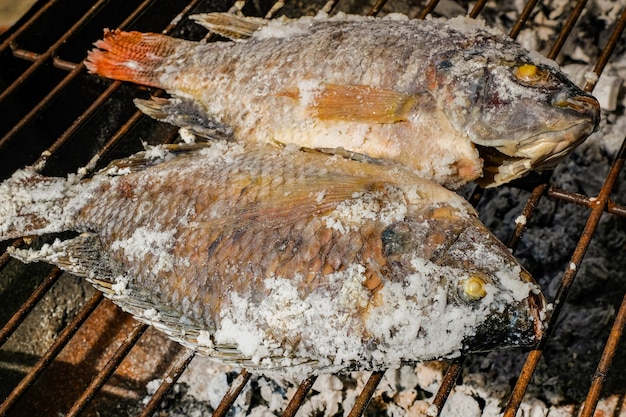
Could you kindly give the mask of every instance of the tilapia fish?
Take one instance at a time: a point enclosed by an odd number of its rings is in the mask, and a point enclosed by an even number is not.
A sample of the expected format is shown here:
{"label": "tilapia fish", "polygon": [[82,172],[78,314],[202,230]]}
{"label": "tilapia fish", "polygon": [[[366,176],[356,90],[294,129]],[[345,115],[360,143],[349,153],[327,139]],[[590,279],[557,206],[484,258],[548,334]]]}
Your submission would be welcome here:
{"label": "tilapia fish", "polygon": [[505,35],[468,18],[417,20],[369,18],[357,16],[320,17],[278,21],[242,18],[226,14],[204,14],[191,17],[213,31],[241,42],[193,42],[152,33],[108,31],[89,54],[85,65],[92,73],[165,89],[172,97],[136,101],[137,107],[150,116],[181,126],[202,136],[261,142],[278,142],[342,153],[354,153],[409,167],[424,176],[452,189],[474,180],[487,187],[505,183],[531,171],[551,167],[596,129],[599,119],[599,103],[568,80],[553,62],[526,50]]}
{"label": "tilapia fish", "polygon": [[0,240],[69,230],[78,232],[76,237],[35,248],[11,249],[12,255],[24,261],[47,261],[91,281],[118,305],[142,321],[150,323],[175,340],[213,358],[263,372],[304,373],[379,368],[507,346],[528,346],[541,336],[545,305],[537,285],[511,254],[479,221],[473,208],[456,194],[407,170],[287,147],[281,150],[266,144],[242,144],[216,141],[208,145],[182,145],[154,150],[118,161],[89,179],[44,177],[22,169],[0,185]]}

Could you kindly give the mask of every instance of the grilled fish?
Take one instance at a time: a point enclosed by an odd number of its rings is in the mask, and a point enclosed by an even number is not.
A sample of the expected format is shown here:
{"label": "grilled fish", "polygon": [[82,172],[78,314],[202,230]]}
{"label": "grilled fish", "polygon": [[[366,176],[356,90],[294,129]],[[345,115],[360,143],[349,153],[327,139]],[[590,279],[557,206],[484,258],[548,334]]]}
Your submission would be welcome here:
{"label": "grilled fish", "polygon": [[13,256],[26,262],[46,261],[89,280],[122,308],[181,343],[222,362],[237,364],[262,372],[303,373],[378,368],[502,347],[532,345],[541,335],[545,307],[542,295],[530,276],[506,248],[479,221],[473,208],[461,197],[407,169],[356,161],[289,146],[279,151],[274,145],[213,141],[208,144],[177,145],[151,150],[114,163],[89,179],[44,177],[25,168],[0,184],[0,240],[74,230],[78,236],[36,248],[10,249]]}
{"label": "grilled fish", "polygon": [[152,33],[107,31],[85,60],[88,71],[107,77],[165,89],[172,98],[136,99],[136,104],[144,113],[204,136],[261,142],[278,142],[345,153],[354,153],[407,166],[424,176],[452,189],[474,180],[487,187],[503,184],[534,170],[549,168],[569,153],[597,127],[599,120],[599,103],[568,80],[553,62],[526,50],[506,36],[470,18],[416,20],[369,18],[357,16],[320,17],[278,21],[236,17],[220,13],[191,16],[194,20],[211,30],[240,42],[193,42]]}

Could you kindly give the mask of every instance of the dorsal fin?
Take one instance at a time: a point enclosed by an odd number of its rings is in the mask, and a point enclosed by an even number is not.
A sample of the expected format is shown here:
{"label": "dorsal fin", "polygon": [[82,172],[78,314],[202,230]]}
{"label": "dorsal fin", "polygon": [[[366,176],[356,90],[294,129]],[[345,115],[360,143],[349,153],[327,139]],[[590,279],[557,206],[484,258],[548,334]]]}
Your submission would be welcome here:
{"label": "dorsal fin", "polygon": [[205,13],[201,14],[190,15],[190,18],[210,31],[221,36],[228,38],[234,41],[243,41],[249,38],[261,27],[267,24],[267,20],[262,18],[238,16],[228,13]]}

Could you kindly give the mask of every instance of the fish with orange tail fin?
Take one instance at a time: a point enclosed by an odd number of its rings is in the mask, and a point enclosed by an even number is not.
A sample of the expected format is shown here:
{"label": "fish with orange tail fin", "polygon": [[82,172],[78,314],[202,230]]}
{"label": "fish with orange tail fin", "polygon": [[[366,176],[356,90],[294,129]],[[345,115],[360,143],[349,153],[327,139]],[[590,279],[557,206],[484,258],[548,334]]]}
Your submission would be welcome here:
{"label": "fish with orange tail fin", "polygon": [[404,166],[451,189],[473,180],[486,187],[501,185],[535,170],[553,167],[598,127],[599,103],[568,80],[553,62],[528,51],[503,34],[470,18],[416,20],[337,15],[273,21],[218,13],[191,16],[200,24],[237,42],[193,42],[152,33],[107,31],[85,62],[90,73],[165,89],[172,97],[135,100],[138,107],[147,115],[185,128],[200,136],[265,143],[273,141],[344,154],[351,153]]}
{"label": "fish with orange tail fin", "polygon": [[215,141],[201,144],[177,145],[160,148],[161,159],[145,152],[115,162],[89,179],[44,177],[26,168],[0,184],[0,240],[74,230],[75,237],[28,249],[9,249],[11,255],[26,262],[45,261],[87,279],[120,307],[179,342],[221,362],[242,365],[252,371],[303,374],[360,369],[379,369],[467,352],[533,344],[542,336],[545,304],[537,285],[504,245],[480,223],[473,208],[457,194],[414,174],[413,170],[363,162],[290,147],[281,150],[272,145]]}

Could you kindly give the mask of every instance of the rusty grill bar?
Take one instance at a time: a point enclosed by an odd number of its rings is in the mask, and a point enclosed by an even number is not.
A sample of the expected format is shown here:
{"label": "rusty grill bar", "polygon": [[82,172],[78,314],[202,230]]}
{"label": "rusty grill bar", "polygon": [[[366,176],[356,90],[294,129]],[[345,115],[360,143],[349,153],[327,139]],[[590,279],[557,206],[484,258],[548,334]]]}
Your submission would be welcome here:
{"label": "rusty grill bar", "polygon": [[[77,116],[67,121],[52,142],[45,140],[45,134],[25,152],[26,147],[17,143],[50,117],[45,113],[61,105],[57,103],[68,90],[85,79],[85,68],[81,60],[66,59],[64,54],[85,53],[94,38],[78,43],[84,48],[80,51],[64,51],[64,45],[74,42],[83,30],[96,37],[101,34],[85,28],[105,12],[109,13],[97,28],[114,27],[158,31],[159,27],[145,17],[157,15],[164,2],[156,0],[138,2],[137,6],[125,12],[125,19],[118,23],[110,9],[120,5],[112,0],[95,0],[45,51],[31,50],[21,42],[23,37],[51,15],[59,13],[63,0],[42,1],[8,33],[0,36],[0,59],[25,69],[7,72],[18,73],[0,93],[0,106],[10,107],[16,96],[32,94],[29,84],[38,80],[44,70],[65,71],[65,76],[54,74],[58,80],[47,83],[48,93],[36,86],[39,99],[20,113],[10,125],[0,119],[0,157],[11,164],[0,170],[2,178],[26,164],[34,165],[40,172],[63,173],[72,172],[82,165],[90,172],[116,156],[132,153],[133,146],[121,143],[144,119],[139,111],[126,111],[128,115],[116,130],[107,133],[96,149],[84,149],[84,156],[68,162],[65,148],[102,111],[112,97],[125,88],[122,82],[91,81],[101,92],[82,110],[71,109]],[[548,332],[535,349],[530,351],[505,410],[505,417],[515,417],[544,349],[548,343],[577,272],[603,213],[626,218],[626,206],[610,199],[611,193],[618,180],[626,155],[626,142],[624,142],[597,196],[573,193],[548,184],[549,176],[541,176],[541,182],[533,186],[522,214],[530,220],[541,199],[546,198],[591,209],[587,222],[570,260],[570,265],[563,273],[555,299]],[[37,379],[53,362],[85,322],[98,311],[104,297],[96,292],[64,329],[47,351],[2,401],[0,416],[10,415],[15,405],[26,396]],[[126,338],[89,382],[84,391],[67,412],[68,416],[80,415],[143,336],[149,326],[136,324],[127,328]],[[589,417],[593,414],[626,324],[626,298],[624,298],[595,374],[588,377],[593,380],[580,415]],[[168,7],[169,19],[161,33],[189,35],[191,29],[184,25],[185,17],[195,11],[227,11],[239,14],[253,8],[247,1],[232,2],[191,0],[175,2],[178,8],[174,13]],[[0,330],[0,348],[5,344],[35,306],[58,281],[61,271],[54,267]],[[151,416],[195,356],[193,352],[180,347],[160,386],[141,412],[141,416]],[[464,358],[458,358],[450,362],[449,368],[432,403],[439,415],[463,368]],[[552,59],[556,58],[584,10],[587,1],[578,0],[564,24],[548,55]],[[595,66],[594,72],[599,76],[610,59],[626,25],[625,9],[616,24]],[[349,415],[355,417],[364,413],[385,372],[373,372]],[[224,417],[250,378],[250,374],[243,369],[213,415]],[[284,411],[284,416],[294,416],[304,402],[317,377],[310,377],[303,380]],[[529,0],[511,30],[509,36],[516,38],[535,9],[537,0]],[[157,129],[159,143],[172,142],[176,136],[176,129],[161,125]],[[526,225],[517,223],[507,245],[514,250],[523,238]],[[270,18],[277,14],[287,2],[267,2],[263,16]],[[368,12],[375,16],[382,8],[393,10],[393,1],[377,0]],[[429,0],[415,17],[424,18],[435,10],[439,0]],[[9,259],[5,246],[0,246],[0,275],[7,266]],[[470,11],[470,17],[478,17],[488,1],[478,0]],[[476,206],[483,196],[483,190],[477,188],[469,200]],[[330,13],[339,1],[329,1],[318,8]],[[19,239],[9,244],[16,247],[23,246],[25,240]],[[592,92],[594,85],[588,82],[584,89]],[[6,156],[14,152],[20,155],[13,158]],[[76,1],[69,4],[78,7]]]}

